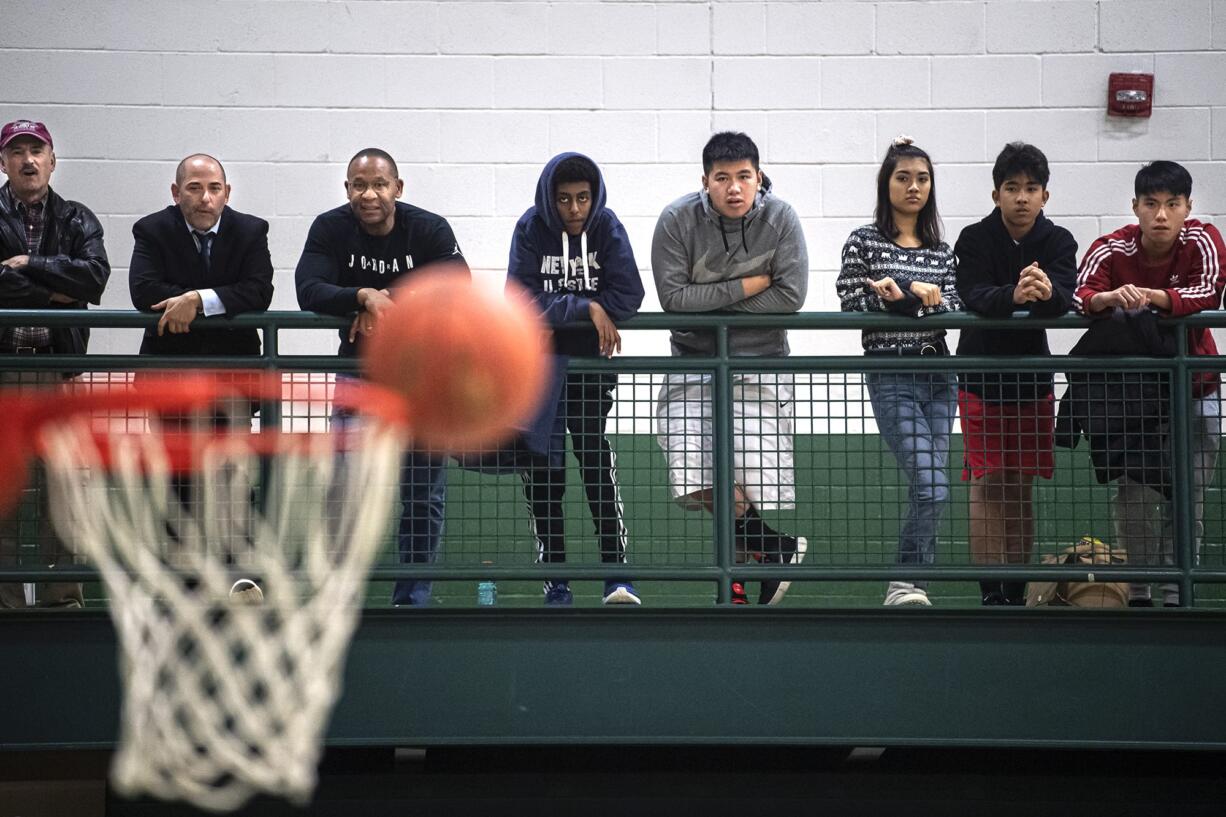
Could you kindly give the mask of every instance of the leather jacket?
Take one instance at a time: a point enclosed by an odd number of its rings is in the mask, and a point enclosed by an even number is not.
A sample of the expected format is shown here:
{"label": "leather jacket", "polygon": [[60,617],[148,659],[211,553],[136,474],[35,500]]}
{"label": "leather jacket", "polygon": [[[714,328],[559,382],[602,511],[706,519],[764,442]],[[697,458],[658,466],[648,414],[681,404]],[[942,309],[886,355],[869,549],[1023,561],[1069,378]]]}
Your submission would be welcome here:
{"label": "leather jacket", "polygon": [[[0,265],[0,308],[37,309],[67,308],[82,309],[89,303],[98,304],[110,273],[110,267],[103,241],[103,229],[95,215],[82,204],[64,199],[50,189],[47,196],[43,239],[40,253],[27,253],[24,226],[9,184],[0,189],[0,261],[19,255],[30,255],[29,265],[17,271]],[[52,329],[52,347],[57,353],[86,354],[89,328],[72,327]],[[50,302],[52,292],[75,298],[74,303],[64,304]]]}

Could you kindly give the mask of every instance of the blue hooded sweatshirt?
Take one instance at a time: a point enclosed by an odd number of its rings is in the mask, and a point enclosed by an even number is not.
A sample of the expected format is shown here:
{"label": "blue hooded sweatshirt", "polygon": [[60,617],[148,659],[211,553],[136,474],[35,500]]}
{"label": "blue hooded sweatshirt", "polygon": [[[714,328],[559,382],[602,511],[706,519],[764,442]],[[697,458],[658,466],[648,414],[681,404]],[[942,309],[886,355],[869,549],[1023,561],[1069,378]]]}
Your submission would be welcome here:
{"label": "blue hooded sweatshirt", "polygon": [[[622,224],[612,210],[606,208],[606,187],[598,166],[589,157],[568,151],[553,157],[545,166],[538,181],[534,205],[517,221],[510,251],[508,277],[525,287],[539,306],[547,322],[554,327],[577,321],[589,321],[589,303],[594,300],[602,306],[613,321],[619,322],[636,315],[644,296],[644,289],[628,237]],[[567,235],[555,203],[554,176],[558,165],[571,157],[590,163],[598,180],[592,196],[592,205],[581,235],[573,237]],[[595,356],[599,354],[598,336],[594,326],[554,332],[555,349],[559,355]]]}
{"label": "blue hooded sweatshirt", "polygon": [[[625,230],[613,212],[605,208],[605,186],[598,167],[588,158],[576,153],[562,153],[547,162],[537,185],[536,202],[517,222],[511,246],[507,278],[525,288],[551,327],[589,319],[589,301],[598,301],[615,322],[635,315],[645,293]],[[530,464],[518,456],[523,452],[547,456],[550,468],[562,467],[565,448],[565,385],[569,355],[594,356],[600,352],[595,327],[555,331],[550,379],[537,414],[521,431],[516,443],[500,451],[457,458],[463,467],[489,473],[515,472]],[[566,235],[554,201],[554,177],[557,164],[574,156],[590,163],[598,180],[583,235],[572,238]]]}

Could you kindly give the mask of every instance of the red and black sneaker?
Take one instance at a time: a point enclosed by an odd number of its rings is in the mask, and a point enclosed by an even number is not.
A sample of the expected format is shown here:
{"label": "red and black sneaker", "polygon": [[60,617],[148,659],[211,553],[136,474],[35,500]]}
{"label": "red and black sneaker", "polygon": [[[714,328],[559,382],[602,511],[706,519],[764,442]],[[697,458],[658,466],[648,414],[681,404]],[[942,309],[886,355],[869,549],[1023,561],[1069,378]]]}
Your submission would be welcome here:
{"label": "red and black sneaker", "polygon": [[734,605],[748,605],[749,603],[746,591],[743,583],[739,581],[735,581],[731,583],[731,603]]}

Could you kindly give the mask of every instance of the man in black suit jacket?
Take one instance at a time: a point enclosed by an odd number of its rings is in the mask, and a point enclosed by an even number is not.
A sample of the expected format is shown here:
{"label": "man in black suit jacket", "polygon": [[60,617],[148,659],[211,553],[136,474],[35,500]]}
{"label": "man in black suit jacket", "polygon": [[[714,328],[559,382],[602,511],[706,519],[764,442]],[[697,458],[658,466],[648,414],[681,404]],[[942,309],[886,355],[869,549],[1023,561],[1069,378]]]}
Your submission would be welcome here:
{"label": "man in black suit jacket", "polygon": [[268,222],[227,207],[231,189],[220,161],[210,156],[197,153],[181,161],[170,191],[175,204],[139,220],[133,227],[135,243],[129,274],[130,292],[136,309],[163,313],[156,328],[147,328],[139,351],[143,354],[202,355],[258,355],[261,348],[257,329],[190,329],[195,317],[267,310],[271,302],[273,270],[267,240]]}
{"label": "man in black suit jacket", "polygon": [[[227,206],[231,190],[220,161],[205,154],[193,154],[180,162],[170,191],[175,204],[141,219],[133,227],[135,244],[129,272],[130,295],[137,310],[162,312],[156,328],[146,329],[140,350],[141,354],[188,355],[259,355],[260,341],[257,329],[190,328],[197,316],[227,315],[266,310],[271,304],[273,271],[267,239],[268,223],[262,219],[233,210]],[[195,514],[203,513],[192,478],[177,477],[173,486],[180,501]],[[215,428],[223,428],[257,406],[246,401],[218,408],[211,420]],[[248,578],[237,581],[230,594],[244,604],[262,600],[262,591]],[[195,418],[164,414],[159,418],[164,427],[181,429]]]}

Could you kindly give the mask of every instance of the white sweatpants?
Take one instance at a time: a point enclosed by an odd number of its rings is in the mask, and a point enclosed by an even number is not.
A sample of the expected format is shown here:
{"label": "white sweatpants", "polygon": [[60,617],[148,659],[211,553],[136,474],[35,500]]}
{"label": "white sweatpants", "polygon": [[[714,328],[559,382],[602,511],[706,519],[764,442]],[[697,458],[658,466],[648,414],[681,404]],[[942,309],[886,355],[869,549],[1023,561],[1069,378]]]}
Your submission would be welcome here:
{"label": "white sweatpants", "polygon": [[[767,510],[792,508],[795,504],[793,452],[793,420],[794,414],[792,377],[788,374],[734,374],[732,380],[734,481],[757,508]],[[702,508],[695,495],[714,486],[714,433],[710,375],[671,374],[667,376],[658,396],[657,413],[658,441],[667,459],[674,498],[686,509]]]}

